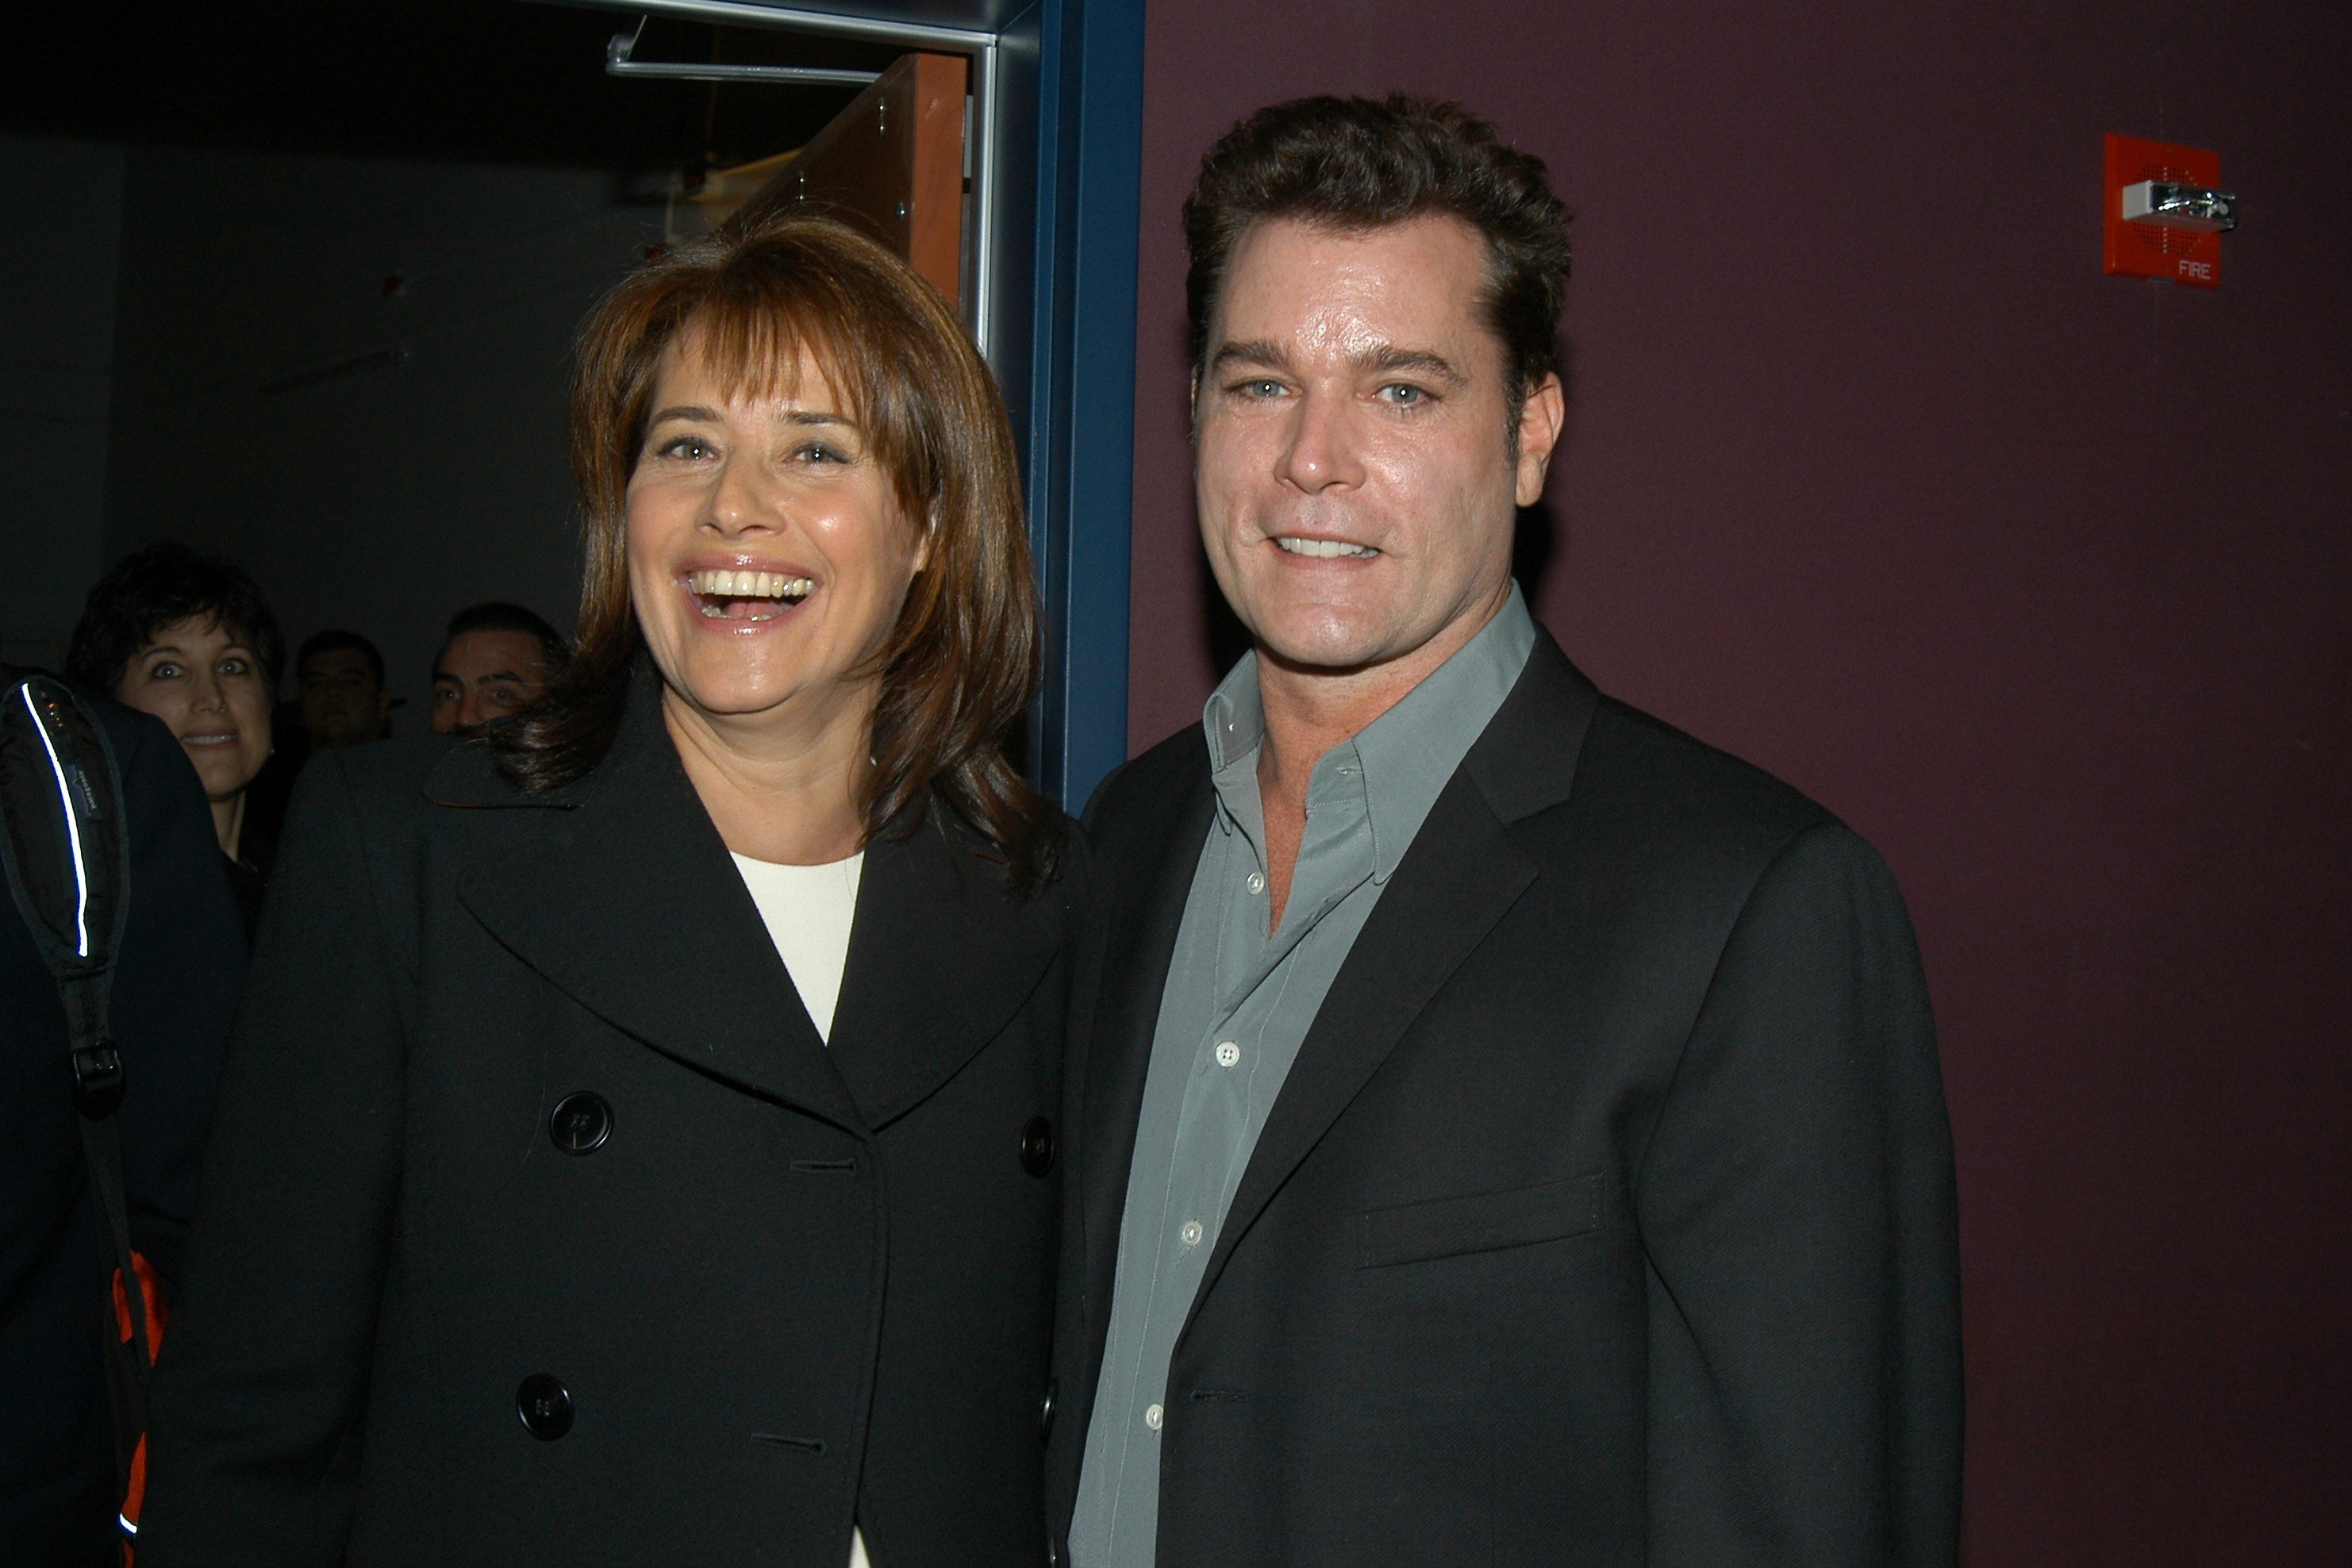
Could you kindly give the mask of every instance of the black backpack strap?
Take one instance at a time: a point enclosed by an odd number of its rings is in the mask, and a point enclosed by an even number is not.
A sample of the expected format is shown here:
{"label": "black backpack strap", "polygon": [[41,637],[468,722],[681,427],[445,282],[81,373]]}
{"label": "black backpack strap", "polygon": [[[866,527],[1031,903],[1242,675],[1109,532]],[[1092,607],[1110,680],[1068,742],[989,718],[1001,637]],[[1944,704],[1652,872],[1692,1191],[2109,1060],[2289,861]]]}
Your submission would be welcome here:
{"label": "black backpack strap", "polygon": [[43,674],[0,669],[0,805],[5,805],[6,830],[0,840],[9,886],[25,924],[55,978],[68,1021],[71,1078],[105,1255],[119,1274],[133,1333],[124,1346],[108,1291],[105,1338],[115,1409],[119,1458],[126,1465],[143,1425],[143,1384],[153,1360],[145,1301],[133,1257],[116,1111],[126,1079],[107,1016],[115,957],[127,911],[131,876],[129,835],[117,759],[103,727],[68,684]]}

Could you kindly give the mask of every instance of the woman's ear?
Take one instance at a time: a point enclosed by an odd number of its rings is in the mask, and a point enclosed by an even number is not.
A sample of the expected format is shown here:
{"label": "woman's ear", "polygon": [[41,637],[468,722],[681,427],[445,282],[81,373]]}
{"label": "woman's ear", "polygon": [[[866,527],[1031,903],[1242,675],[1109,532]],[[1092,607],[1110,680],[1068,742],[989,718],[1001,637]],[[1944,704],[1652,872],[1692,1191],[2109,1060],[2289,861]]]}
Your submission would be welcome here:
{"label": "woman's ear", "polygon": [[927,568],[931,548],[938,532],[938,510],[935,502],[927,513],[923,525],[917,537],[913,553],[913,571],[918,574]]}

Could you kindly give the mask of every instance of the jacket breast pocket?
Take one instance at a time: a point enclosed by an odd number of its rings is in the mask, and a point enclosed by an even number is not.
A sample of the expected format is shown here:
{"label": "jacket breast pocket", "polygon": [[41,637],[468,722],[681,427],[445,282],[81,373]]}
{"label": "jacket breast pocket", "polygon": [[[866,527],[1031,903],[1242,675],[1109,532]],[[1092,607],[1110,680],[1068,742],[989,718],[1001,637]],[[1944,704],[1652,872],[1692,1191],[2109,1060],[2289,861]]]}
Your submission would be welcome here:
{"label": "jacket breast pocket", "polygon": [[1365,1213],[1360,1217],[1360,1266],[1373,1268],[1518,1247],[1572,1237],[1600,1228],[1603,1217],[1604,1175],[1597,1173],[1516,1189],[1419,1202]]}

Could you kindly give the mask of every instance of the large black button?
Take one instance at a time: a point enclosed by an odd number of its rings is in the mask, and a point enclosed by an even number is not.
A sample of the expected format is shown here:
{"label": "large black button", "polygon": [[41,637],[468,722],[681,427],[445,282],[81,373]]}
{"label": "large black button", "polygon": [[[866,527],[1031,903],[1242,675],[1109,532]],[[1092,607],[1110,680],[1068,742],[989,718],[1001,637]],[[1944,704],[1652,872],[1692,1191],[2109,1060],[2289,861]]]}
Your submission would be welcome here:
{"label": "large black button", "polygon": [[1056,1152],[1053,1127],[1048,1120],[1041,1116],[1033,1118],[1023,1128],[1020,1137],[1020,1157],[1023,1169],[1033,1177],[1045,1177],[1053,1168]]}
{"label": "large black button", "polygon": [[556,1104],[549,1121],[549,1133],[556,1147],[571,1155],[586,1155],[602,1146],[611,1135],[614,1119],[611,1105],[596,1093],[583,1091],[568,1095]]}
{"label": "large black button", "polygon": [[1055,1412],[1058,1390],[1058,1379],[1049,1379],[1041,1404],[1041,1436],[1049,1436]]}
{"label": "large black button", "polygon": [[553,1375],[542,1373],[527,1377],[519,1387],[516,1397],[519,1413],[524,1427],[534,1436],[549,1442],[562,1437],[572,1428],[574,1407],[566,1387]]}

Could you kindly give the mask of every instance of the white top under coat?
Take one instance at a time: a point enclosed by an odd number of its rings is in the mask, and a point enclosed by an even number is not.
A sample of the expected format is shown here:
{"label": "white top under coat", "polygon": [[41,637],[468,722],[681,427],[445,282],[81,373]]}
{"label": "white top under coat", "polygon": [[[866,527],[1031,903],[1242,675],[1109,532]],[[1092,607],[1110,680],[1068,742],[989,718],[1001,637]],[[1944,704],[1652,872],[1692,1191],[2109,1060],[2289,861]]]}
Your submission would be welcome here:
{"label": "white top under coat", "polygon": [[862,851],[843,860],[807,866],[759,861],[737,853],[731,856],[820,1037],[828,1041],[845,967],[864,858]]}

